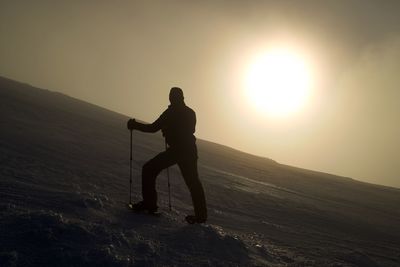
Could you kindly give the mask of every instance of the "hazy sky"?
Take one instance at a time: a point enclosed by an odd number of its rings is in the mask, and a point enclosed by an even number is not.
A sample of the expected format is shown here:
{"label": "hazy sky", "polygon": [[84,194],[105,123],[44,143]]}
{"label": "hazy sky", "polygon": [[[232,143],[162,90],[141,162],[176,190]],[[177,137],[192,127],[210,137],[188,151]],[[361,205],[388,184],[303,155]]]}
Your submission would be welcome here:
{"label": "hazy sky", "polygon": [[[271,158],[281,163],[352,177],[364,181],[400,187],[400,1],[396,0],[268,1],[175,1],[171,0],[149,1],[0,1],[0,75],[66,94],[151,123],[167,107],[169,87],[179,86],[184,89],[186,101],[198,114],[197,137],[223,144],[251,153]],[[243,79],[251,61],[260,51],[279,46],[289,47],[306,59],[312,70],[314,85],[311,97],[301,112],[281,119],[260,114],[244,98]]]}

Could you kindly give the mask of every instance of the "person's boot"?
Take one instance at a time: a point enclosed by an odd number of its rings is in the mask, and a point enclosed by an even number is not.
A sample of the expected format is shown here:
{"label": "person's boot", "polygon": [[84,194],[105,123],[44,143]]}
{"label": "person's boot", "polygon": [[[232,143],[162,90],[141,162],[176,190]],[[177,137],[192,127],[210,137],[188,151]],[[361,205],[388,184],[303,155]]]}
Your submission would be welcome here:
{"label": "person's boot", "polygon": [[194,215],[189,215],[185,217],[186,222],[190,224],[201,223],[205,223],[207,219],[205,218],[201,218]]}
{"label": "person's boot", "polygon": [[141,213],[146,213],[153,214],[157,212],[158,208],[156,207],[150,207],[150,208],[143,202],[145,201],[141,201],[136,203],[135,203],[130,206],[131,209],[136,212]]}

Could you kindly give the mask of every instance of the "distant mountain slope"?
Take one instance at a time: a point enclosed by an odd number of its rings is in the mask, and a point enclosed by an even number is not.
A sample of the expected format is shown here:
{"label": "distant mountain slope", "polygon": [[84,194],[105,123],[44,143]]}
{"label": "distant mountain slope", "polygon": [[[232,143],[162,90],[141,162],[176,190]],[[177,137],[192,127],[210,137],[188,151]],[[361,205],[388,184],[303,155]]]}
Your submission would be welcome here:
{"label": "distant mountain slope", "polygon": [[[210,213],[209,226],[186,226],[182,221],[184,214],[191,212],[190,197],[177,169],[171,167],[173,212],[165,210],[167,196],[165,175],[159,175],[158,186],[164,215],[157,219],[131,214],[124,207],[128,199],[129,151],[129,132],[125,128],[127,117],[94,105],[63,95],[0,77],[0,241],[0,266],[69,266],[73,265],[100,266],[227,266],[400,266],[400,190],[393,188],[364,183],[347,178],[286,166],[269,159],[255,156],[199,139],[199,171],[205,187]],[[139,199],[141,165],[164,148],[161,134],[145,134],[134,131],[134,199]]]}

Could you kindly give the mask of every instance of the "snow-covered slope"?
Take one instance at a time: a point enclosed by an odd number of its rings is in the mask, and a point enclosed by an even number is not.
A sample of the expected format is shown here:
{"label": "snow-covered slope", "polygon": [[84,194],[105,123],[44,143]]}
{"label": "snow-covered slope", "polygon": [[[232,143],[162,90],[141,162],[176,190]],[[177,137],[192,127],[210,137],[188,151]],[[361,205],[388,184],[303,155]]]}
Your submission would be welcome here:
{"label": "snow-covered slope", "polygon": [[[165,174],[161,174],[158,180],[162,217],[152,217],[134,214],[125,208],[129,191],[129,132],[125,127],[127,117],[63,95],[6,79],[0,77],[0,266],[400,266],[400,190],[356,181],[351,179],[282,165],[269,159],[258,157],[199,139],[199,171],[205,188],[209,209],[209,225],[186,225],[183,221],[184,215],[191,212],[190,196],[177,169],[171,167],[173,211],[167,210],[167,184]],[[134,199],[139,200],[140,169],[143,163],[163,149],[162,136],[134,132]]]}

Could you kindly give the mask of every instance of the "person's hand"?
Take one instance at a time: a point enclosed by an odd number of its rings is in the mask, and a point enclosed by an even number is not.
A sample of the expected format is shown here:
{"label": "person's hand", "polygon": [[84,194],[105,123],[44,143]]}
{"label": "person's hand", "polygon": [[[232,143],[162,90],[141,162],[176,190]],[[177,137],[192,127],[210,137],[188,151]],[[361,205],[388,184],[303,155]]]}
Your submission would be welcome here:
{"label": "person's hand", "polygon": [[131,130],[135,129],[136,124],[136,120],[134,119],[129,119],[127,123],[127,127],[130,131]]}

